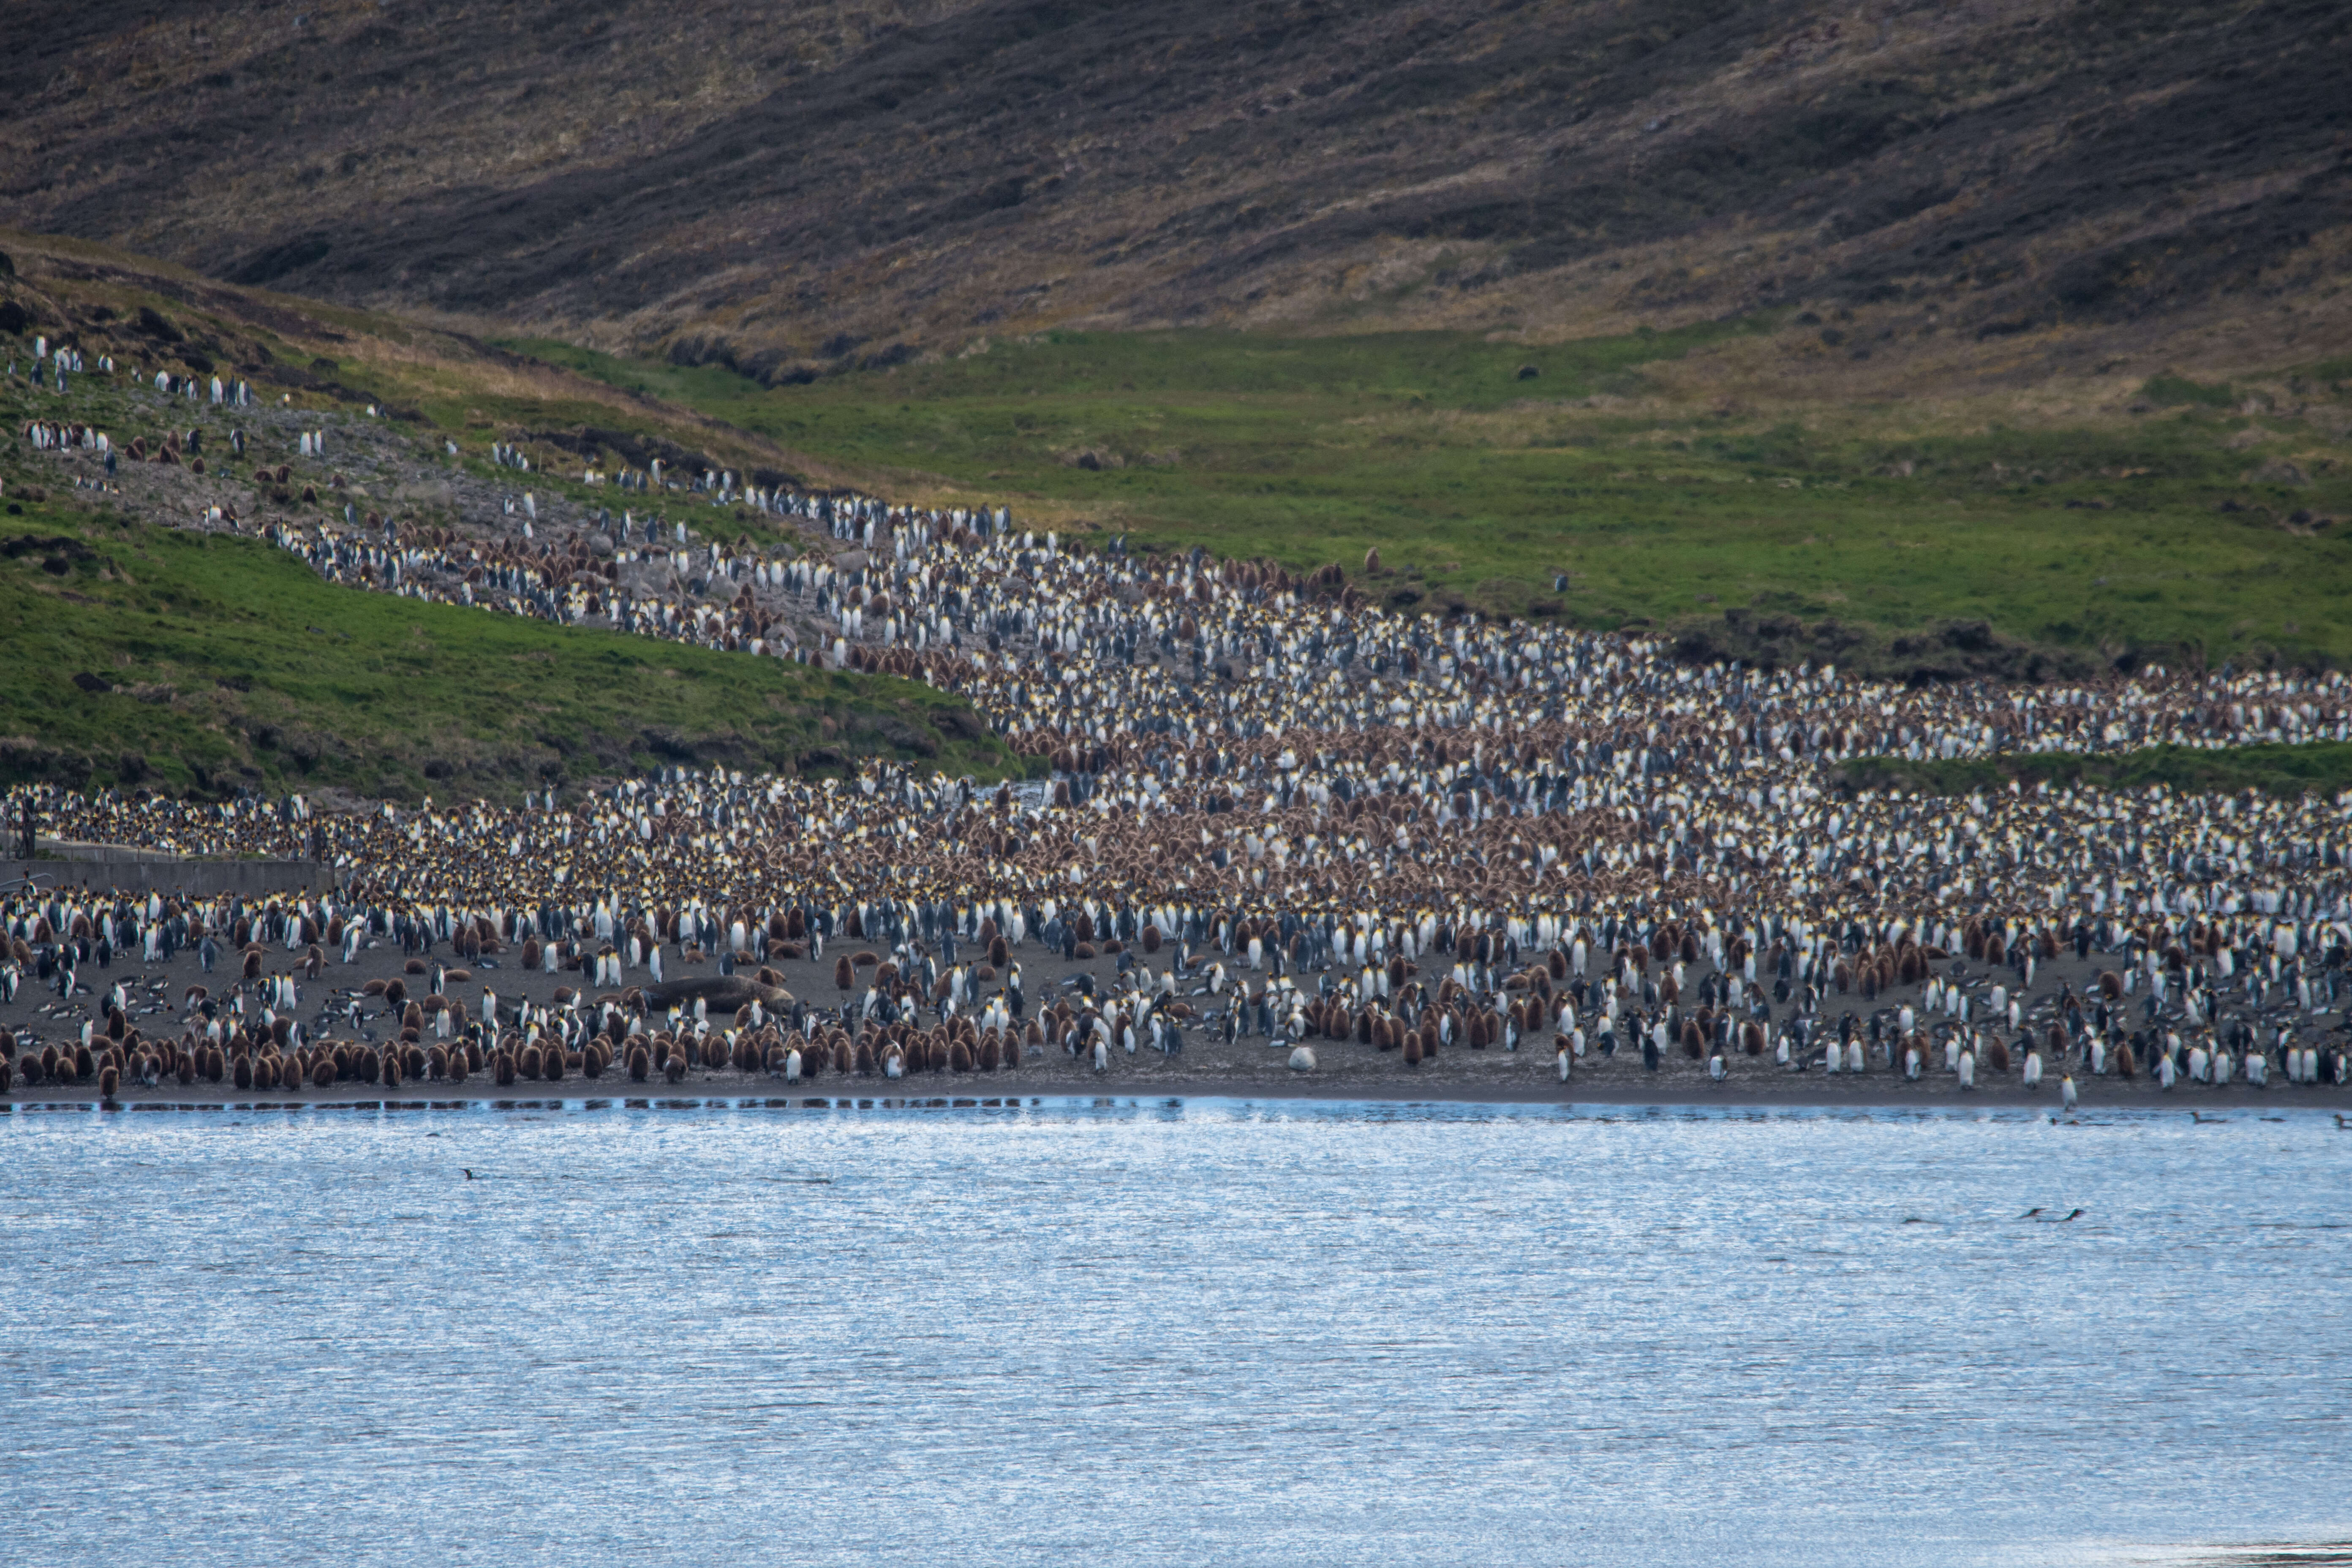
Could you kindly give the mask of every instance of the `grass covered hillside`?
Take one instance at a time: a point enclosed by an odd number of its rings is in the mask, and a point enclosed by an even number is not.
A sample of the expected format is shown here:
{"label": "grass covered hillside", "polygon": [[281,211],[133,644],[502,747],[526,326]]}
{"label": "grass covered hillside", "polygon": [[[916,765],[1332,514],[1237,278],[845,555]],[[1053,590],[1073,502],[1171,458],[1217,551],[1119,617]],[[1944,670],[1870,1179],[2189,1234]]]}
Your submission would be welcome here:
{"label": "grass covered hillside", "polygon": [[[574,527],[612,492],[582,483],[582,469],[658,455],[683,470],[708,463],[773,472],[794,459],[764,439],[546,364],[405,321],[214,283],[174,268],[51,237],[0,235],[0,780],[134,784],[218,795],[243,788],[326,787],[409,800],[427,792],[499,796],[683,762],[835,772],[878,752],[992,776],[1020,768],[965,704],[924,687],[335,587],[261,539],[185,530],[212,504],[234,508],[248,530],[341,520],[344,506],[463,532],[499,527],[501,498],[530,489],[552,529]],[[24,432],[33,420],[105,429],[121,453],[171,431],[200,434],[209,470],[124,460],[110,493],[74,488],[101,474],[94,461],[35,452]],[[157,372],[250,382],[260,404],[242,410],[163,395],[152,384]],[[37,338],[79,349],[85,365],[62,393],[30,377]],[[733,537],[751,523],[679,495],[668,509],[702,536]],[[539,465],[526,476],[490,464],[495,441],[523,444]],[[327,429],[331,455],[300,456],[299,431]],[[230,454],[233,428],[249,439],[245,459]],[[290,469],[290,484],[262,480],[271,465]]]}
{"label": "grass covered hillside", "polygon": [[1439,327],[1554,342],[1774,309],[1853,309],[1884,341],[1873,363],[1883,395],[1943,377],[1989,384],[2145,354],[2208,375],[2275,359],[2347,323],[2340,279],[2352,220],[2341,86],[2352,14],[2327,0],[1896,0],[1843,9],[1796,0],[1359,1],[895,0],[391,4],[362,0],[89,0],[65,27],[21,26],[0,62],[0,219],[165,256],[220,277],[353,303],[423,310],[644,353],[723,354],[771,380],[1043,329],[1218,324],[1286,332]]}
{"label": "grass covered hillside", "polygon": [[1850,790],[1897,790],[1936,795],[1961,795],[2016,783],[2023,786],[2084,784],[2113,789],[2142,789],[2159,786],[2187,793],[2235,794],[2252,790],[2284,797],[2311,794],[2339,795],[2352,788],[2352,744],[2325,742],[2301,744],[2264,744],[2207,750],[2167,745],[2099,756],[2054,752],[2006,754],[1993,758],[1919,762],[1879,757],[1858,759],[1842,768],[1842,783]]}
{"label": "grass covered hillside", "polygon": [[1360,589],[1394,607],[1519,614],[1606,628],[1633,622],[1678,629],[1694,657],[1827,660],[1927,676],[2049,673],[2136,658],[2308,661],[2352,658],[2352,359],[2315,360],[2231,382],[2116,373],[2002,397],[1820,400],[1789,380],[1858,345],[1835,316],[1781,312],[1667,331],[1529,346],[1449,331],[1286,338],[1211,331],[1051,334],[985,343],[968,353],[772,387],[719,366],[626,361],[541,340],[513,345],[612,384],[682,404],[903,494],[1013,499],[1017,510],[1161,546],[1276,558],[1297,569],[1339,562]]}
{"label": "grass covered hillside", "polygon": [[513,798],[523,791],[681,763],[839,772],[868,753],[927,761],[951,773],[1001,774],[1019,768],[964,705],[929,688],[331,586],[294,556],[261,541],[136,523],[110,510],[26,500],[12,485],[0,526],[0,780],[137,785],[202,794],[329,787],[409,801],[425,793]]}

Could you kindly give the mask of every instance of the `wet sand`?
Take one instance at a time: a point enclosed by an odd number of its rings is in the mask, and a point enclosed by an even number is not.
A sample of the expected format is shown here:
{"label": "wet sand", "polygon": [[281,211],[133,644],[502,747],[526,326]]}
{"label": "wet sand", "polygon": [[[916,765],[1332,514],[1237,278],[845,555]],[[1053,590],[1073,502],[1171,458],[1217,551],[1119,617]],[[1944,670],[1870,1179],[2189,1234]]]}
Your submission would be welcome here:
{"label": "wet sand", "polygon": [[[1450,1048],[1418,1068],[1355,1040],[1309,1039],[1318,1065],[1304,1074],[1287,1067],[1291,1042],[1246,1037],[1229,1045],[1196,1019],[1181,1055],[1165,1058],[1146,1044],[1132,1055],[1115,1049],[1103,1073],[1055,1049],[994,1074],[920,1073],[901,1080],[827,1073],[793,1086],[765,1072],[693,1069],[682,1083],[632,1082],[615,1067],[602,1077],[498,1086],[487,1077],[384,1088],[358,1082],[262,1091],[204,1083],[123,1087],[121,1105],[358,1105],[711,1099],[808,1103],[935,1103],[1055,1097],[1286,1099],[1378,1102],[1726,1106],[2044,1107],[2056,1111],[2065,1065],[2050,1061],[2039,1090],[1980,1069],[1977,1089],[1963,1091],[1937,1058],[1916,1083],[1875,1066],[1862,1074],[1787,1070],[1768,1057],[1734,1057],[1727,1082],[1712,1082],[1703,1063],[1672,1051],[1653,1073],[1630,1044],[1607,1059],[1591,1050],[1560,1082],[1548,1033],[1530,1037],[1523,1050]],[[183,996],[196,983],[222,997],[234,984],[227,962],[207,976],[189,952],[165,965],[84,965],[81,980],[92,989],[58,1012],[58,998],[28,975],[14,1004],[0,1005],[0,1024],[32,1047],[79,1038],[82,1019],[102,1019],[102,995],[118,980],[133,992],[130,1022],[145,1035],[175,1039],[187,1021]],[[2274,1074],[2270,1087],[2179,1085],[2166,1092],[2147,1074],[2133,1079],[2075,1074],[2080,1105],[2193,1108],[2211,1115],[2298,1106],[2352,1107],[2352,1088],[2290,1086]],[[369,980],[404,974],[404,959],[395,942],[381,941],[348,965],[331,960],[318,983],[300,982],[299,1016],[309,1037],[384,1041],[398,1033],[378,998],[363,999],[362,1027],[350,1027],[344,1001]],[[478,1012],[485,984],[506,999],[551,1004],[559,986],[578,987],[579,973],[521,971],[510,951],[451,985],[451,994]],[[1116,956],[1069,963],[1033,943],[1018,952],[1030,1015],[1066,994],[1064,984],[1083,972],[1105,993],[1116,981]],[[824,959],[778,963],[787,988],[814,1008],[839,1007],[831,959],[865,944],[830,943]],[[2039,969],[2027,1007],[2053,999],[2066,982],[2080,994],[2105,965],[2097,952],[2083,963],[2068,953]],[[21,1079],[0,1104],[81,1104],[97,1100],[96,1084],[26,1086]],[[1917,1001],[1916,987],[1870,1001],[1832,992],[1822,1007],[1829,1021],[1850,1010],[1865,1027],[1872,1011]],[[685,964],[665,952],[667,979],[716,977],[716,963]],[[1201,980],[1179,980],[1178,995],[1204,1011],[1221,999],[1193,994]],[[263,959],[265,975],[288,971],[293,955],[273,951]],[[1994,977],[1981,977],[1969,994],[1981,998]],[[443,946],[433,958],[459,968]],[[1311,991],[1313,974],[1294,977]],[[642,967],[628,981],[647,983]]]}

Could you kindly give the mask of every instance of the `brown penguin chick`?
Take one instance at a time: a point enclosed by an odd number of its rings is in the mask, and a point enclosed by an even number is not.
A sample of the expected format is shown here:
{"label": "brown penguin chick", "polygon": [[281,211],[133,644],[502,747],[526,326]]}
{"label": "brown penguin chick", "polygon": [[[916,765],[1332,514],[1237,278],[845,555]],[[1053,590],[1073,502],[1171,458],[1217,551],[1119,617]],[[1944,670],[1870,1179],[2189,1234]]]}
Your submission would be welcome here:
{"label": "brown penguin chick", "polygon": [[961,1040],[958,1040],[950,1047],[949,1056],[949,1068],[951,1072],[961,1075],[972,1071],[973,1063],[971,1051]]}
{"label": "brown penguin chick", "polygon": [[526,1045],[522,1049],[518,1064],[520,1076],[527,1080],[537,1080],[541,1075],[541,1052],[536,1045]]}
{"label": "brown penguin chick", "polygon": [[1425,1058],[1421,1031],[1410,1031],[1406,1036],[1402,1054],[1403,1062],[1409,1068],[1417,1068]]}
{"label": "brown penguin chick", "polygon": [[399,1010],[404,1008],[408,999],[408,989],[404,980],[395,977],[386,982],[383,995],[389,1009]]}
{"label": "brown penguin chick", "polygon": [[856,1047],[854,1065],[856,1073],[862,1077],[871,1077],[877,1072],[878,1064],[871,1043],[861,1041]]}
{"label": "brown penguin chick", "polygon": [[1142,952],[1148,955],[1157,953],[1161,948],[1163,937],[1157,924],[1147,924],[1141,931],[1139,940]]}
{"label": "brown penguin chick", "polygon": [[372,978],[365,982],[361,988],[362,996],[377,997],[385,995],[389,988],[389,982],[382,978]]}
{"label": "brown penguin chick", "polygon": [[632,1081],[644,1082],[648,1079],[652,1069],[651,1053],[644,1047],[640,1045],[630,1051],[628,1058],[628,1077]]}
{"label": "brown penguin chick", "polygon": [[110,1063],[101,1069],[99,1080],[100,1100],[110,1102],[115,1100],[120,1085],[121,1076],[117,1068]]}
{"label": "brown penguin chick", "polygon": [[447,1076],[448,1063],[448,1052],[440,1044],[435,1044],[426,1054],[425,1077],[426,1081],[436,1082],[445,1080]]}
{"label": "brown penguin chick", "polygon": [[1002,936],[997,936],[988,942],[988,955],[990,965],[1000,971],[1007,967],[1010,962],[1009,945]]}
{"label": "brown penguin chick", "polygon": [[247,951],[244,956],[242,970],[243,978],[247,981],[254,981],[260,978],[262,966],[261,956],[259,951]]}
{"label": "brown penguin chick", "polygon": [[688,1073],[688,1062],[683,1053],[673,1053],[665,1071],[665,1076],[671,1084],[683,1082]]}
{"label": "brown penguin chick", "polygon": [[404,962],[403,973],[409,976],[422,976],[427,974],[430,967],[422,957],[410,957]]}
{"label": "brown penguin chick", "polygon": [[257,1059],[255,1069],[255,1087],[259,1089],[269,1090],[277,1088],[279,1078],[279,1065],[283,1058],[273,1055]]}
{"label": "brown penguin chick", "polygon": [[0,1055],[0,1094],[10,1093],[15,1074],[13,1064],[5,1055]]}
{"label": "brown penguin chick", "polygon": [[193,1085],[197,1076],[197,1057],[194,1049],[183,1047],[176,1052],[173,1065],[175,1075],[183,1087]]}
{"label": "brown penguin chick", "polygon": [[854,988],[856,982],[854,967],[848,955],[843,955],[837,959],[834,968],[834,982],[838,989],[846,992]]}
{"label": "brown penguin chick", "polygon": [[396,1049],[385,1051],[382,1056],[379,1066],[380,1079],[383,1086],[388,1089],[396,1089],[402,1084],[404,1074],[404,1053]]}
{"label": "brown penguin chick", "polygon": [[980,1071],[992,1073],[998,1070],[1003,1061],[1005,1048],[999,1041],[995,1031],[992,1030],[983,1041],[978,1055],[977,1064]]}
{"label": "brown penguin chick", "polygon": [[254,1072],[251,1057],[241,1055],[236,1058],[233,1079],[234,1087],[240,1090],[249,1090],[254,1088]]}
{"label": "brown penguin chick", "polygon": [[516,1060],[510,1052],[501,1049],[496,1053],[492,1059],[495,1083],[500,1087],[510,1086],[516,1081]]}
{"label": "brown penguin chick", "polygon": [[93,1077],[96,1070],[95,1060],[89,1046],[77,1046],[74,1055],[74,1068],[76,1079],[79,1081],[87,1082]]}
{"label": "brown penguin chick", "polygon": [[568,1065],[566,1054],[560,1046],[551,1045],[541,1052],[541,1071],[543,1078],[550,1081],[560,1081],[564,1078]]}

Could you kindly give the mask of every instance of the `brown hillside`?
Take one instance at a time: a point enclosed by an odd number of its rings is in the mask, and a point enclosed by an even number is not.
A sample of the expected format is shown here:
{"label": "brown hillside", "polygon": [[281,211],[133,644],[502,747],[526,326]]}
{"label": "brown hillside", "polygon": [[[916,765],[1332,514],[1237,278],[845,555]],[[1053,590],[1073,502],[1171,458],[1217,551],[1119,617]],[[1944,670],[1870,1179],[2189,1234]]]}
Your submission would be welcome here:
{"label": "brown hillside", "polygon": [[2325,0],[1822,5],[1688,0],[1308,4],[973,0],[774,7],[740,4],[99,4],[0,56],[0,220],[131,244],[223,277],[352,301],[421,306],[686,357],[723,356],[772,379],[1045,324],[1455,325],[1549,336],[1798,302],[1877,305],[1890,360],[2010,374],[2186,332],[2299,353],[2341,328],[2326,279],[2340,276],[2352,190],[2352,96],[2341,89],[2352,12]]}

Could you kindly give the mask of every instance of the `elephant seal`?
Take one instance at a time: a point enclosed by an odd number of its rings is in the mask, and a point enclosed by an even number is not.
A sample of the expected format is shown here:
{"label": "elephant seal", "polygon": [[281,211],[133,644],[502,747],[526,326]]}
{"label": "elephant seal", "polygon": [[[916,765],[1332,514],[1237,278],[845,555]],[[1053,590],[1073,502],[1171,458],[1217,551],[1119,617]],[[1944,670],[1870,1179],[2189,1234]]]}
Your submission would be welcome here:
{"label": "elephant seal", "polygon": [[669,981],[645,988],[644,994],[649,1008],[665,1009],[673,1005],[688,1005],[698,998],[710,1007],[722,1007],[730,1011],[756,1000],[765,1008],[789,1007],[793,999],[790,992],[782,987],[763,985],[747,976],[738,974]]}

